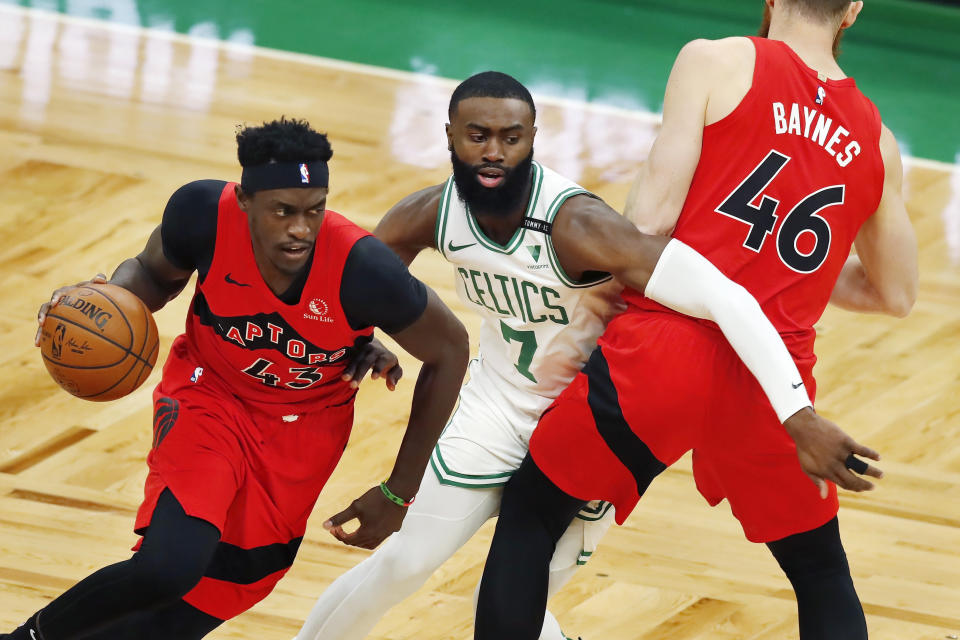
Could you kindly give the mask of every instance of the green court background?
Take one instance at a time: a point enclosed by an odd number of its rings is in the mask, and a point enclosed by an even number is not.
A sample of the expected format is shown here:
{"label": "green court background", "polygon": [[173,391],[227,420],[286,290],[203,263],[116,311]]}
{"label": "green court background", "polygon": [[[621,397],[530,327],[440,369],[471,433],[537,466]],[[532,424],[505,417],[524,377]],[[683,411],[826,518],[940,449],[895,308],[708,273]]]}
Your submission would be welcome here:
{"label": "green court background", "polygon": [[[266,47],[460,79],[480,70],[495,69],[513,74],[539,94],[549,94],[659,113],[672,58],[684,43],[696,37],[715,38],[756,32],[763,0],[487,0],[483,2],[460,2],[453,0],[59,0],[0,0],[5,3],[248,43]],[[903,154],[960,164],[960,7],[907,0],[868,0],[859,20],[845,38],[841,63],[879,107],[885,121],[900,141]]]}

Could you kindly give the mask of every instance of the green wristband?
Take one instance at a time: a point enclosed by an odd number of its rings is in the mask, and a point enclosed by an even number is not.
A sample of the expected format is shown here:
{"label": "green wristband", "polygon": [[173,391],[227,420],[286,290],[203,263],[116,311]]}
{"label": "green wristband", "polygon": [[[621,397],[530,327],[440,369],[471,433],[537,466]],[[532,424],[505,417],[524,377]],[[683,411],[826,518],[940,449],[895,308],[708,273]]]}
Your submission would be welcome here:
{"label": "green wristband", "polygon": [[414,503],[415,496],[408,501],[406,501],[392,492],[387,486],[385,481],[382,481],[379,486],[383,494],[387,499],[396,504],[403,507],[408,507]]}

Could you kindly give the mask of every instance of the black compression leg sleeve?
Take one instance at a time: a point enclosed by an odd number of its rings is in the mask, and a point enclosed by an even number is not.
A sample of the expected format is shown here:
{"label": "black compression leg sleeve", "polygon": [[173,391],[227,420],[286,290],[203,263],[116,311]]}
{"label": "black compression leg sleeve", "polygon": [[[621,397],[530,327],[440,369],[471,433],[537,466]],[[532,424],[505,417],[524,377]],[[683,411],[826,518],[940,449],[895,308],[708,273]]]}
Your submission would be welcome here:
{"label": "black compression leg sleeve", "polygon": [[479,593],[474,639],[487,640],[509,638],[513,640],[536,640],[541,632],[548,593],[549,564],[557,542],[585,502],[567,495],[554,485],[536,465],[528,454],[505,487],[495,534],[486,563]]}
{"label": "black compression leg sleeve", "polygon": [[104,627],[94,633],[83,635],[81,640],[199,640],[223,623],[221,619],[211,616],[195,608],[182,600],[176,600],[171,604],[156,610],[134,613]]}
{"label": "black compression leg sleeve", "polygon": [[220,539],[218,528],[208,522],[188,516],[170,491],[166,489],[160,497],[140,550],[129,559],[104,568],[87,577],[42,609],[12,635],[14,639],[32,640],[29,632],[34,629],[41,640],[69,640],[94,631],[131,613],[151,610],[176,601],[198,583],[210,561]]}
{"label": "black compression leg sleeve", "polygon": [[834,518],[826,524],[814,530],[790,536],[767,545],[792,584],[797,597],[800,635],[801,640],[866,640],[868,636],[865,619],[861,604],[856,593],[839,533],[838,520]]}

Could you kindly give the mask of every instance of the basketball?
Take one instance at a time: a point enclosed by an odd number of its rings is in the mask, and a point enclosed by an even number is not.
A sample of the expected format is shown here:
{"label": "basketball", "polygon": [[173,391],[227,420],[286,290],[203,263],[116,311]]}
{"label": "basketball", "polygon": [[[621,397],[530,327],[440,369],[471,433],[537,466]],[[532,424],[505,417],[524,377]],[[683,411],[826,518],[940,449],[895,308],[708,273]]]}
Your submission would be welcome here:
{"label": "basketball", "polygon": [[44,363],[52,378],[65,390],[77,397],[94,401],[108,401],[125,396],[140,386],[150,374],[156,361],[159,347],[158,333],[152,314],[139,298],[129,291],[116,285],[92,283],[70,288],[57,306],[50,309],[42,326],[40,347]]}

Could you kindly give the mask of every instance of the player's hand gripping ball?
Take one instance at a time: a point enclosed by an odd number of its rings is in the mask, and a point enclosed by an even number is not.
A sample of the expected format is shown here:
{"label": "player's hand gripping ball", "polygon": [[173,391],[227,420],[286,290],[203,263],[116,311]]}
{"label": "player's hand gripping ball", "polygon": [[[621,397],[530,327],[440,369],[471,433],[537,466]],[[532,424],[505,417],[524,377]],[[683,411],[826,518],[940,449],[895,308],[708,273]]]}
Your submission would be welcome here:
{"label": "player's hand gripping ball", "polygon": [[108,401],[125,396],[140,386],[150,374],[156,362],[159,347],[158,332],[151,312],[137,296],[122,287],[105,283],[91,282],[65,289],[58,301],[48,309],[40,330],[39,343],[44,363],[53,379],[68,392],[80,398],[95,401]]}

